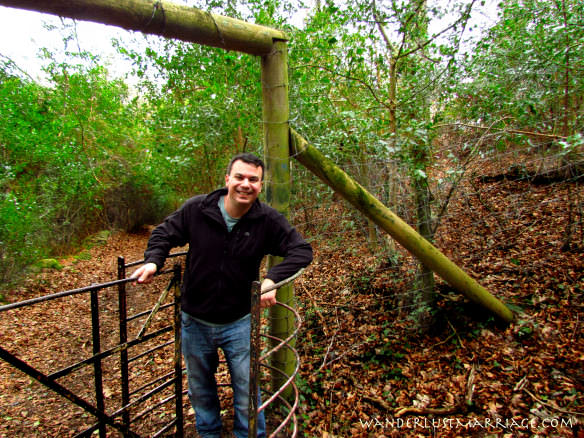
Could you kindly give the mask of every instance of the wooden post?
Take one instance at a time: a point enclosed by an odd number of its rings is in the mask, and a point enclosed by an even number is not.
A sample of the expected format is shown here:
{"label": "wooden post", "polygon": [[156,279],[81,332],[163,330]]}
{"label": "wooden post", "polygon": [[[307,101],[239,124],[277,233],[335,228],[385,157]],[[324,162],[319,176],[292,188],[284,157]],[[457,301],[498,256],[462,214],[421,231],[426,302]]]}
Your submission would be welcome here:
{"label": "wooden post", "polygon": [[290,134],[291,154],[301,163],[368,217],[388,233],[411,253],[454,288],[465,295],[471,300],[482,306],[506,322],[510,322],[514,319],[512,311],[469,276],[435,247],[343,171],[312,146],[299,134],[291,129]]}
{"label": "wooden post", "polygon": [[[266,171],[266,178],[265,185],[267,202],[285,216],[289,215],[290,185],[289,146],[289,118],[287,44],[283,41],[275,41],[273,52],[262,57],[262,75],[264,140]],[[294,316],[281,306],[275,306],[270,309],[270,335],[283,339],[289,336],[294,329]],[[288,376],[294,371],[295,359],[289,349],[284,348],[279,350],[272,355],[272,366],[283,371]],[[279,289],[277,293],[277,300],[293,306],[294,295],[293,286],[289,284]],[[279,373],[272,373],[272,391],[276,391],[286,381]],[[279,258],[269,257],[268,268],[280,262]],[[287,399],[292,393],[288,391],[283,394]]]}
{"label": "wooden post", "polygon": [[52,14],[57,16],[96,22],[120,27],[125,29],[211,46],[257,55],[271,53],[274,39],[286,40],[287,36],[281,31],[204,11],[194,8],[163,1],[152,0],[0,0],[0,5]]}

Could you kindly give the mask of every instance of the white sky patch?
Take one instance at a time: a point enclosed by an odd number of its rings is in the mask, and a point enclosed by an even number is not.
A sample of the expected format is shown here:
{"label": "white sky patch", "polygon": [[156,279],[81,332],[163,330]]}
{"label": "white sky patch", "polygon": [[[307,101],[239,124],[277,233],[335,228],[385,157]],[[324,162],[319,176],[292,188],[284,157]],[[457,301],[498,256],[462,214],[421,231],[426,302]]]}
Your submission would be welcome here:
{"label": "white sky patch", "polygon": [[[63,23],[74,23],[71,19],[63,19],[53,15],[0,6],[0,53],[14,62],[21,69],[28,73],[33,79],[42,81],[45,75],[42,69],[43,63],[39,56],[41,48],[45,48],[56,54],[58,60],[64,60]],[[85,21],[76,21],[78,41],[72,41],[68,47],[68,51],[86,51],[94,55],[100,55],[101,62],[114,77],[122,76],[130,70],[130,63],[122,58],[113,47],[111,42],[112,38],[117,38],[127,42],[137,34],[116,27]],[[44,25],[57,26],[56,30],[48,30]]]}

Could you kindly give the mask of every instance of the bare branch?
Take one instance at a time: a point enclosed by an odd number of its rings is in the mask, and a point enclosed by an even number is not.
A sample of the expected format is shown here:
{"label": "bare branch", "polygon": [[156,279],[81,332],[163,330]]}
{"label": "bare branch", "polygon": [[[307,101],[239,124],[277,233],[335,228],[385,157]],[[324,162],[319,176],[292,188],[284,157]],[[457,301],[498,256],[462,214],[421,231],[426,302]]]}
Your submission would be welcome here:
{"label": "bare branch", "polygon": [[377,93],[371,85],[365,81],[363,79],[340,73],[337,71],[321,65],[305,64],[299,67],[305,67],[314,68],[326,71],[336,76],[359,83],[365,87],[371,94],[375,101],[385,108],[389,109],[391,108],[390,104],[385,102],[379,97]]}
{"label": "bare branch", "polygon": [[567,136],[563,136],[555,134],[538,133],[538,132],[520,130],[512,129],[498,129],[491,126],[488,127],[479,125],[474,125],[462,123],[451,123],[449,124],[443,124],[434,126],[437,128],[441,127],[454,126],[461,126],[470,128],[474,129],[487,130],[494,130],[498,132],[509,133],[513,134],[526,135],[536,137],[546,138],[556,140],[564,140],[568,138]]}

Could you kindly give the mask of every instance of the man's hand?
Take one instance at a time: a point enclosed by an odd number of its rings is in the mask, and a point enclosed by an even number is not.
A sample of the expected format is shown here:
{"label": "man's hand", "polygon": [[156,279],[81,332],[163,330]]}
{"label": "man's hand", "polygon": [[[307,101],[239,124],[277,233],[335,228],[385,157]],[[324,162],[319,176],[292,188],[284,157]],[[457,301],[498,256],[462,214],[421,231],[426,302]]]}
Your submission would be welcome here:
{"label": "man's hand", "polygon": [[135,271],[134,272],[131,277],[137,279],[137,283],[146,283],[150,282],[154,275],[157,271],[157,265],[154,263],[146,263]]}
{"label": "man's hand", "polygon": [[[270,307],[276,304],[276,295],[277,289],[276,289],[261,295],[260,306],[262,309]],[[268,289],[275,284],[271,279],[264,279],[261,285],[261,291]]]}

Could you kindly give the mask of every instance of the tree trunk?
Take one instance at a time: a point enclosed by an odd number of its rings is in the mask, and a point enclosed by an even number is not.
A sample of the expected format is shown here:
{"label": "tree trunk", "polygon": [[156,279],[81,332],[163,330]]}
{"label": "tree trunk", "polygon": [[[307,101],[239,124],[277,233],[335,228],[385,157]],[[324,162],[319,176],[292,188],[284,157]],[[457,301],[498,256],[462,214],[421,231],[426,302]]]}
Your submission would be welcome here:
{"label": "tree trunk", "polygon": [[[360,144],[359,147],[360,172],[362,184],[367,187],[367,183],[370,179],[370,175],[369,168],[367,161],[368,159],[368,155],[365,144]],[[370,219],[367,219],[367,237],[369,249],[373,254],[377,249],[377,234],[376,230],[375,225]]]}
{"label": "tree trunk", "polygon": [[[424,331],[432,325],[433,321],[433,310],[435,307],[436,296],[435,291],[435,282],[432,270],[424,263],[420,260],[415,284],[416,290],[415,299],[416,321],[419,328]],[[417,216],[417,225],[419,234],[431,243],[433,241],[432,224],[432,216],[430,206],[430,194],[426,179],[418,178],[414,178],[414,187]]]}

